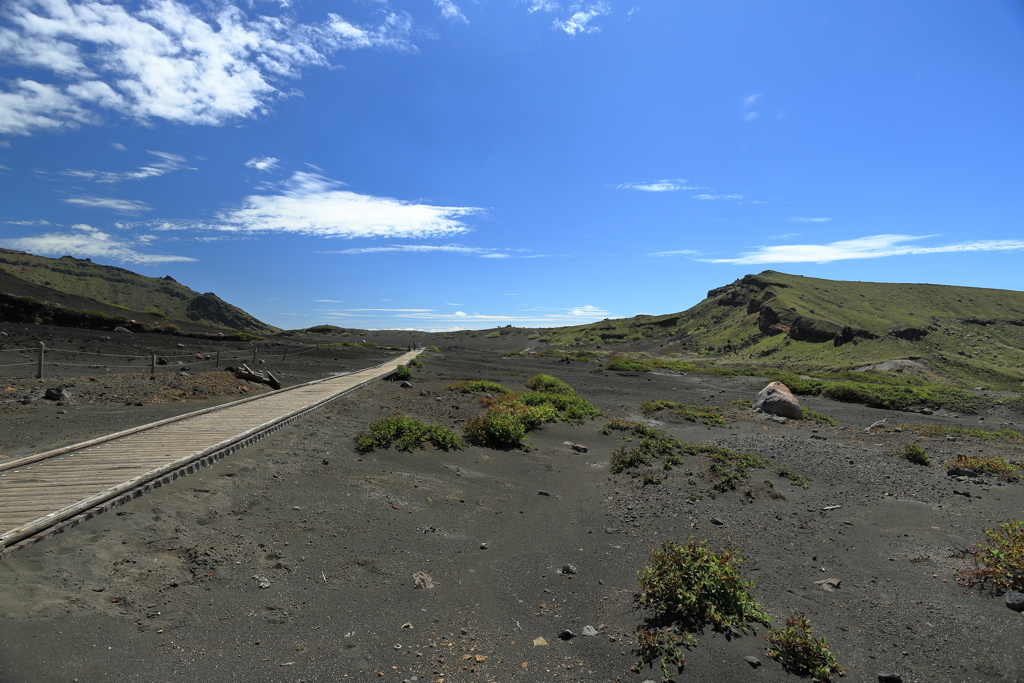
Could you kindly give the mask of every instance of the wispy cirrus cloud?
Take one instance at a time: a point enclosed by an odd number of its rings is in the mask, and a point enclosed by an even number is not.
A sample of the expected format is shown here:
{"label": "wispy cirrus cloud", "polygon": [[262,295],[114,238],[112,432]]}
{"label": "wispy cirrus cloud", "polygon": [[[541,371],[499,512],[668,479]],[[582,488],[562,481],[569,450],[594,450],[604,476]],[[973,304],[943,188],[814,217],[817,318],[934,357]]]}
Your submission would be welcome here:
{"label": "wispy cirrus cloud", "polygon": [[245,166],[262,172],[268,172],[278,167],[278,159],[271,157],[260,157],[258,158],[252,158],[245,162]]}
{"label": "wispy cirrus cloud", "polygon": [[133,171],[123,172],[113,172],[89,170],[81,170],[69,169],[61,172],[62,175],[104,183],[115,183],[127,180],[141,180],[160,176],[183,169],[194,170],[186,166],[186,159],[179,155],[171,153],[158,151],[148,151],[159,160],[140,167]]}
{"label": "wispy cirrus cloud", "polygon": [[910,243],[929,238],[936,235],[917,236],[894,234],[884,234],[823,244],[761,246],[733,258],[699,259],[706,262],[740,265],[787,263],[825,263],[842,260],[879,258],[896,256],[967,252],[1016,251],[1024,250],[1024,240],[976,240],[938,246],[921,246]]}
{"label": "wispy cirrus cloud", "polygon": [[834,219],[830,217],[792,217],[788,220],[792,222],[813,223],[824,223],[829,222]]}
{"label": "wispy cirrus cloud", "polygon": [[151,265],[160,263],[194,261],[198,260],[190,257],[160,254],[150,254],[139,251],[137,247],[143,247],[153,241],[152,236],[144,235],[132,239],[114,236],[85,224],[76,224],[67,232],[53,232],[40,235],[15,238],[0,239],[0,246],[26,251],[36,254],[57,256],[72,255],[81,258],[99,258],[134,264]]}
{"label": "wispy cirrus cloud", "polygon": [[520,249],[501,249],[465,246],[456,244],[440,245],[421,245],[403,244],[374,247],[363,247],[317,252],[325,254],[347,254],[351,255],[360,254],[389,253],[447,253],[477,256],[483,258],[508,258],[513,256],[526,254],[530,250]]}
{"label": "wispy cirrus cloud", "polygon": [[684,249],[682,250],[673,250],[654,252],[648,254],[648,256],[657,257],[665,256],[682,255],[695,255],[701,253],[695,250]]}
{"label": "wispy cirrus cloud", "polygon": [[153,209],[143,201],[88,196],[79,196],[81,197],[68,198],[62,199],[63,202],[79,206],[90,208],[99,208],[106,209],[125,214],[137,214],[144,211],[149,211]]}
{"label": "wispy cirrus cloud", "polygon": [[584,305],[565,308],[535,308],[508,314],[493,314],[459,310],[448,312],[429,309],[343,309],[335,311],[324,311],[319,314],[326,319],[336,319],[378,321],[394,320],[415,321],[422,323],[447,324],[466,326],[486,327],[498,324],[515,324],[542,327],[559,326],[567,324],[578,324],[609,317],[608,311],[592,305]]}
{"label": "wispy cirrus cloud", "polygon": [[599,2],[589,3],[584,7],[583,3],[575,2],[569,6],[570,16],[564,19],[555,19],[553,23],[554,29],[562,31],[572,36],[579,34],[600,32],[601,28],[591,23],[595,18],[611,13],[611,7],[609,3],[601,1]]}
{"label": "wispy cirrus cloud", "polygon": [[451,21],[460,21],[468,24],[468,21],[460,9],[450,0],[434,0],[435,6],[439,8],[443,17]]}
{"label": "wispy cirrus cloud", "polygon": [[0,28],[0,59],[18,67],[46,73],[41,81],[20,77],[0,91],[0,134],[25,135],[100,122],[104,112],[115,112],[142,122],[159,119],[192,125],[220,125],[232,119],[251,117],[265,112],[274,100],[288,95],[276,85],[282,80],[296,78],[303,67],[328,65],[328,55],[340,49],[384,48],[410,50],[411,18],[406,14],[388,13],[376,27],[359,27],[332,13],[318,24],[299,24],[286,17],[250,16],[241,8],[225,2],[198,5],[169,0],[146,0],[131,8],[116,3],[87,0],[8,0],[0,10],[6,25]]}
{"label": "wispy cirrus cloud", "polygon": [[553,12],[561,9],[561,5],[553,0],[526,0],[529,4],[527,11],[530,13],[534,13],[538,11],[544,11]]}
{"label": "wispy cirrus cloud", "polygon": [[695,199],[706,201],[726,199],[731,200],[742,199],[744,195],[736,194],[701,194],[692,196]]}
{"label": "wispy cirrus cloud", "polygon": [[650,182],[628,183],[624,183],[612,186],[616,189],[627,189],[648,192],[672,192],[684,190],[697,190],[702,188],[687,185],[688,180],[682,179],[665,179]]}

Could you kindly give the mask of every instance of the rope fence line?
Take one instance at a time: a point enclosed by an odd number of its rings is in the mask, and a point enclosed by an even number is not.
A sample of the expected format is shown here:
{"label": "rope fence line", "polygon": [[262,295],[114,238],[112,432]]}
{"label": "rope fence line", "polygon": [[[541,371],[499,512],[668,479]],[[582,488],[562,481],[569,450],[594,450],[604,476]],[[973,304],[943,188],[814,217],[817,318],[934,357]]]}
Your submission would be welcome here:
{"label": "rope fence line", "polygon": [[[167,366],[168,371],[187,364],[177,359],[188,359],[187,366],[215,363],[220,367],[221,353],[235,354],[231,360],[240,360],[237,353],[243,353],[245,358],[249,357],[249,349],[220,349],[204,353],[162,354],[152,351],[140,354],[114,354],[76,350],[51,348],[40,342],[39,347],[20,349],[0,349],[0,352],[38,352],[38,359],[33,362],[6,364],[0,364],[0,368],[37,365],[36,377],[42,380],[44,367],[73,367],[139,370],[139,365],[80,364],[80,363],[44,361],[46,353],[61,353],[87,355],[126,359],[130,362],[143,363],[148,362],[151,375],[155,376],[157,366]],[[320,349],[320,344],[276,349],[272,353],[283,352],[282,360],[287,360],[289,355],[299,355]],[[260,357],[260,347],[256,346],[251,350],[252,360],[243,362],[264,362]],[[178,360],[177,365],[172,365],[168,362],[160,363],[157,359]],[[262,355],[270,355],[269,350],[264,346]]]}

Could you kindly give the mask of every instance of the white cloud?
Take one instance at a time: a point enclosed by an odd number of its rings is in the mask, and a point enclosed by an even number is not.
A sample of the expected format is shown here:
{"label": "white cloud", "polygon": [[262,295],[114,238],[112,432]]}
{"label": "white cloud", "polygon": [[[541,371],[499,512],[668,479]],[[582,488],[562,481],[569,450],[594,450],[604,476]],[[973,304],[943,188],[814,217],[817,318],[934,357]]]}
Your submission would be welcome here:
{"label": "white cloud", "polygon": [[126,147],[122,144],[118,143],[110,143],[113,148],[118,150],[121,151],[126,151]]}
{"label": "white cloud", "polygon": [[814,223],[823,223],[828,222],[834,220],[829,217],[791,217],[789,220],[793,222]]}
{"label": "white cloud", "polygon": [[260,158],[253,158],[245,162],[245,166],[262,172],[266,172],[278,168],[277,163],[279,160],[272,157],[264,157]]}
{"label": "white cloud", "polygon": [[701,194],[693,196],[694,199],[703,200],[735,199],[742,199],[742,195],[736,194]]}
{"label": "white cloud", "polygon": [[94,208],[102,208],[128,214],[134,214],[144,211],[152,210],[152,207],[141,201],[98,197],[90,196],[84,196],[80,197],[63,199],[62,201],[79,206]]}
{"label": "white cloud", "polygon": [[743,101],[743,107],[751,107],[756,105],[763,95],[764,94],[757,94],[746,97]]}
{"label": "white cloud", "polygon": [[360,28],[332,13],[320,24],[298,24],[286,17],[248,16],[242,9],[226,3],[194,5],[171,0],[145,0],[133,11],[119,4],[86,0],[8,0],[1,11],[7,25],[0,27],[0,58],[18,67],[48,72],[50,83],[18,78],[0,96],[0,133],[23,135],[99,121],[95,111],[115,111],[143,122],[158,118],[180,123],[218,125],[235,118],[255,116],[265,111],[274,99],[286,95],[271,82],[298,77],[301,66],[328,65],[327,55],[339,49],[381,48],[412,49],[408,39],[412,24],[408,15],[389,13],[377,28]]}
{"label": "white cloud", "polygon": [[406,320],[464,326],[476,323],[476,327],[485,327],[500,324],[516,324],[543,327],[549,327],[578,324],[610,317],[608,312],[594,306],[588,305],[576,307],[555,309],[535,309],[514,314],[492,314],[462,311],[440,312],[427,309],[345,309],[338,311],[324,311],[322,317],[344,319],[348,321],[377,319]]}
{"label": "white cloud", "polygon": [[62,172],[63,175],[105,183],[114,183],[126,180],[140,180],[164,175],[182,169],[195,170],[185,166],[186,159],[180,155],[157,151],[148,151],[160,160],[140,167],[133,171],[119,173],[89,170],[85,171],[70,169]]}
{"label": "white cloud", "polygon": [[752,111],[744,115],[744,121],[752,121],[758,118],[758,111]]}
{"label": "white cloud", "polygon": [[985,251],[1024,251],[1024,240],[978,240],[933,247],[916,246],[903,244],[935,236],[916,236],[892,234],[884,234],[817,245],[794,245],[762,246],[734,258],[714,259],[700,259],[707,262],[740,265],[786,263],[826,263],[841,260],[876,258],[893,256]]}
{"label": "white cloud", "polygon": [[477,247],[469,247],[457,244],[439,245],[422,245],[402,244],[376,247],[363,247],[317,252],[324,254],[348,254],[399,253],[448,253],[477,256],[481,258],[512,258],[517,256],[525,258],[536,258],[542,255],[529,254],[527,249],[501,249]]}
{"label": "white cloud", "polygon": [[410,308],[354,308],[350,309],[343,309],[347,312],[396,312],[419,313],[433,312],[434,309]]}
{"label": "white cloud", "polygon": [[[100,258],[143,265],[171,262],[193,261],[197,259],[183,256],[148,254],[137,251],[138,242],[115,237],[85,224],[72,225],[72,232],[52,233],[28,237],[0,239],[0,246],[45,255],[71,255],[81,258]],[[144,244],[149,241],[144,239],[140,242]]]}
{"label": "white cloud", "polygon": [[434,0],[434,3],[441,11],[442,16],[446,19],[453,21],[461,21],[467,23],[469,22],[459,8],[450,0]]}
{"label": "white cloud", "polygon": [[454,316],[459,317],[467,317],[468,314],[463,311],[455,311]]}
{"label": "white cloud", "polygon": [[553,12],[561,9],[559,3],[552,0],[527,0],[531,4],[528,8],[528,13],[533,13],[539,11],[544,11]]}
{"label": "white cloud", "polygon": [[611,12],[611,6],[606,2],[598,2],[590,4],[584,9],[581,4],[577,2],[570,6],[571,16],[564,20],[555,19],[553,25],[555,30],[560,30],[570,35],[575,35],[579,33],[592,33],[600,31],[599,27],[590,24],[591,20],[599,16],[606,15]]}
{"label": "white cloud", "polygon": [[182,228],[204,228],[243,233],[275,232],[305,234],[328,237],[393,237],[414,238],[437,237],[467,232],[468,228],[459,219],[483,211],[474,207],[450,207],[416,203],[385,197],[370,196],[339,189],[340,183],[317,174],[297,172],[282,185],[281,193],[274,195],[252,195],[245,198],[240,208],[217,214],[217,222],[205,225],[164,223],[152,228],[159,230]]}
{"label": "white cloud", "polygon": [[650,192],[671,192],[683,190],[696,190],[702,188],[687,186],[687,180],[683,179],[664,179],[650,182],[636,183],[625,183],[612,186],[616,189],[629,189]]}
{"label": "white cloud", "polygon": [[685,249],[683,250],[672,250],[668,251],[654,252],[647,255],[651,256],[658,256],[685,255],[694,255],[699,253],[698,251]]}
{"label": "white cloud", "polygon": [[52,224],[48,221],[42,220],[36,220],[34,221],[6,221],[6,223],[14,225],[21,225],[25,226],[36,225],[47,226]]}

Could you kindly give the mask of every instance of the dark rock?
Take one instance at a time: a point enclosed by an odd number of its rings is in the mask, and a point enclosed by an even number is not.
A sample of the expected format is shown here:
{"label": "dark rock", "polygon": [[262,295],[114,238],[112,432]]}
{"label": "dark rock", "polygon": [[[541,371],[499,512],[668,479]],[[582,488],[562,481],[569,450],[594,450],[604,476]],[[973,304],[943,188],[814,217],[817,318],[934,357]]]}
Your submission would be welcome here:
{"label": "dark rock", "polygon": [[711,521],[712,524],[719,525],[723,525],[725,524],[723,520],[717,517],[712,517],[710,521]]}
{"label": "dark rock", "polygon": [[1005,603],[1008,608],[1017,612],[1024,613],[1024,593],[1012,592],[1014,593],[1008,593],[1005,598]]}
{"label": "dark rock", "polygon": [[559,634],[559,638],[563,640],[569,640],[577,635],[570,630],[566,629]]}
{"label": "dark rock", "polygon": [[63,386],[53,388],[49,388],[45,391],[44,398],[53,401],[70,401],[73,397],[71,393]]}
{"label": "dark rock", "polygon": [[161,356],[156,359],[156,363],[159,365],[165,365],[169,364],[169,358],[165,356]]}
{"label": "dark rock", "polygon": [[588,452],[588,447],[584,445],[574,443],[571,447],[574,451],[585,453]]}
{"label": "dark rock", "polygon": [[947,470],[947,476],[951,477],[956,476],[977,477],[977,473],[973,470],[961,467],[953,467]]}
{"label": "dark rock", "polygon": [[549,492],[541,490],[542,491],[538,491],[538,495],[543,496],[548,496],[548,498],[551,494]]}
{"label": "dark rock", "polygon": [[410,382],[406,381],[403,381],[399,386],[402,388],[413,388],[413,386]]}
{"label": "dark rock", "polygon": [[749,656],[744,656],[744,661],[748,663],[752,668],[758,668],[762,663],[760,659],[754,656]]}
{"label": "dark rock", "polygon": [[561,573],[565,575],[573,575],[577,573],[577,569],[573,564],[565,563],[561,569]]}
{"label": "dark rock", "polygon": [[893,672],[880,672],[878,675],[878,679],[879,683],[902,683],[903,680],[901,675],[897,673]]}

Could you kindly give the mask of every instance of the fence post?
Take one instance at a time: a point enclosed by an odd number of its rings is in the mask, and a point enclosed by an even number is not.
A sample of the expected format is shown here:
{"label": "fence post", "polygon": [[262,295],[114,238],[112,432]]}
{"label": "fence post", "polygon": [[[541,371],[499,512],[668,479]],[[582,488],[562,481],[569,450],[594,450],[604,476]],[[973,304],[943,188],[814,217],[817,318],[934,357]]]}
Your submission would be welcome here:
{"label": "fence post", "polygon": [[156,362],[156,355],[155,353],[151,355],[151,376],[155,376]]}
{"label": "fence post", "polygon": [[253,360],[251,361],[255,364],[257,360],[258,354],[258,347],[254,347]]}
{"label": "fence post", "polygon": [[45,344],[40,341],[39,343],[38,356],[37,375],[37,379],[43,379],[44,352]]}
{"label": "fence post", "polygon": [[283,359],[283,361],[287,359],[287,349],[285,349],[283,355],[282,361]]}
{"label": "fence post", "polygon": [[218,349],[216,356],[216,368],[218,368],[219,370],[220,360],[220,352]]}

